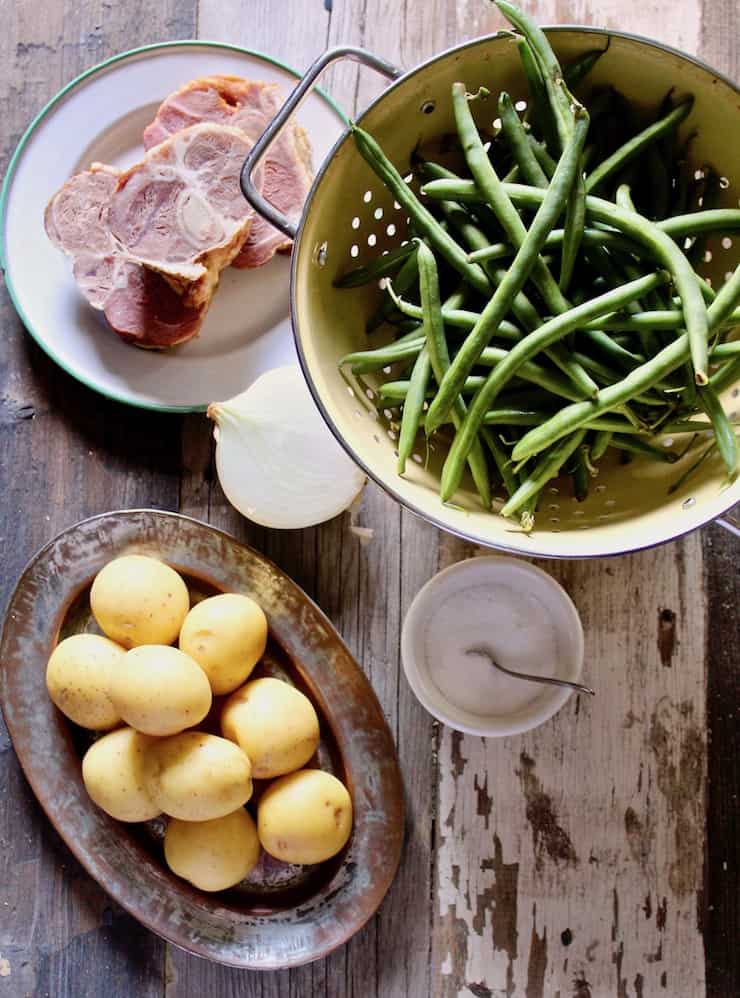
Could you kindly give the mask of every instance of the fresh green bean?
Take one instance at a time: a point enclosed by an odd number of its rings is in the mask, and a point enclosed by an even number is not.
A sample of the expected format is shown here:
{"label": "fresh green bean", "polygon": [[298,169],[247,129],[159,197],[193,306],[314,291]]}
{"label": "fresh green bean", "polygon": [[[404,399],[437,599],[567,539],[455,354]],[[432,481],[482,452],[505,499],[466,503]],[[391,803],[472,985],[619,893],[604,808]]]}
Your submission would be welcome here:
{"label": "fresh green bean", "polygon": [[650,457],[655,460],[667,463],[674,463],[678,460],[678,456],[673,452],[667,449],[657,447],[637,438],[615,434],[611,438],[611,446],[617,449]]}
{"label": "fresh green bean", "polygon": [[541,490],[544,485],[558,474],[564,464],[581,444],[584,438],[586,431],[582,429],[574,432],[564,440],[557,443],[541,458],[537,462],[534,468],[501,510],[502,516],[510,516],[519,510],[529,497]]}
{"label": "fresh green bean", "polygon": [[703,451],[699,457],[668,489],[668,495],[673,494],[680,489],[712,453],[718,449],[716,439]]}
{"label": "fresh green bean", "polygon": [[586,328],[580,331],[580,336],[624,370],[630,370],[635,366],[645,361],[645,357],[635,353],[621,346],[611,337],[601,329]]}
{"label": "fresh green bean", "polygon": [[[667,280],[668,275],[660,273],[645,277],[575,307],[567,313],[555,317],[527,336],[511,349],[504,360],[494,369],[483,387],[475,396],[465,422],[455,437],[442,472],[442,496],[449,498],[458,487],[466,458],[477,432],[477,428],[498,394],[511,377],[520,372],[521,365],[550,343],[559,340],[588,320],[611,310],[611,303],[618,300],[622,304],[643,294]],[[579,403],[588,406],[596,403]]]}
{"label": "fresh green bean", "polygon": [[[588,246],[599,246],[620,251],[629,254],[641,253],[643,249],[639,245],[615,232],[606,232],[602,230],[591,228],[585,228],[583,235],[583,243]],[[503,258],[515,255],[515,249],[510,243],[496,243],[468,254],[468,259],[472,262],[477,262],[481,263],[486,260]],[[564,229],[554,229],[547,237],[544,248],[554,248],[563,245]]]}
{"label": "fresh green bean", "polygon": [[409,385],[409,389],[405,397],[399,434],[397,468],[399,474],[404,475],[406,463],[412,452],[417,433],[421,422],[424,403],[431,372],[431,363],[428,349],[425,345],[419,353],[413,368]]}
{"label": "fresh green bean", "polygon": [[715,208],[670,217],[655,223],[661,230],[675,240],[685,237],[702,233],[721,232],[727,233],[740,231],[740,209]]}
{"label": "fresh green bean", "polygon": [[619,148],[588,175],[585,182],[587,192],[593,191],[640,154],[652,143],[656,141],[666,134],[675,130],[686,118],[692,109],[693,105],[693,98],[689,98],[660,120],[647,127]]}
{"label": "fresh green bean", "polygon": [[595,65],[608,49],[610,44],[610,38],[608,38],[605,48],[601,49],[589,50],[579,57],[572,63],[563,69],[563,73],[566,84],[571,91],[575,89],[592,70]]}
{"label": "fresh green bean", "polygon": [[592,461],[596,462],[601,459],[610,445],[613,434],[612,430],[598,430],[595,435],[591,448],[590,456]]}
{"label": "fresh green bean", "polygon": [[[377,390],[378,396],[381,402],[403,402],[407,396],[410,384],[410,380],[405,379],[391,382],[386,382],[379,386]],[[485,376],[476,375],[468,378],[463,388],[462,394],[470,395],[479,389],[485,380]],[[427,400],[435,395],[435,390],[429,389],[426,395]]]}
{"label": "fresh green bean", "polygon": [[[532,271],[542,245],[562,210],[564,201],[573,183],[588,126],[588,117],[578,117],[577,126],[560,161],[551,185],[543,194],[543,201],[519,250],[504,278],[485,307],[480,320],[471,332],[452,363],[438,394],[427,412],[426,423],[428,432],[440,425],[445,418],[462,384],[498,325],[510,308],[512,300],[521,289]],[[459,114],[458,125],[464,132],[465,118]],[[460,93],[455,99],[453,86],[453,103],[460,107]]]}
{"label": "fresh green bean", "polygon": [[699,387],[698,394],[699,402],[711,421],[718,449],[727,469],[729,478],[732,482],[737,475],[740,462],[740,450],[733,426],[724,410],[716,392],[711,386]]}
{"label": "fresh green bean", "polygon": [[727,362],[716,372],[710,378],[709,385],[716,393],[720,394],[740,380],[740,357],[737,357]]}
{"label": "fresh green bean", "polygon": [[528,139],[532,148],[533,152],[541,167],[548,179],[552,177],[556,169],[557,163],[548,152],[546,146],[539,142],[532,133],[528,133]]}
{"label": "fresh green bean", "polygon": [[493,433],[485,427],[481,427],[481,433],[482,439],[488,448],[493,458],[506,492],[510,496],[516,491],[517,485],[517,481],[513,471],[510,456],[503,448]]}
{"label": "fresh green bean", "polygon": [[710,357],[713,362],[720,362],[740,356],[740,339],[728,342],[717,344],[710,349]]}
{"label": "fresh green bean", "polygon": [[[438,384],[442,381],[450,362],[443,324],[437,265],[434,255],[424,242],[420,241],[418,245],[417,256],[419,264],[420,294],[425,317],[424,324],[426,343],[434,376]],[[469,467],[484,506],[487,510],[491,506],[490,484],[487,464],[480,439],[476,439],[469,453]],[[459,393],[451,408],[451,417],[456,427],[462,424],[468,409]]]}
{"label": "fresh green bean", "polygon": [[542,29],[537,25],[522,11],[507,0],[496,0],[496,5],[505,17],[526,39],[541,75],[556,124],[560,151],[564,150],[572,134],[574,125],[575,109],[580,106],[567,87],[562,70]]}
{"label": "fresh green bean", "polygon": [[588,448],[583,444],[577,448],[575,455],[575,463],[571,475],[573,481],[574,491],[574,496],[578,502],[584,501],[588,496],[590,481],[590,476],[588,467],[587,452]]}
{"label": "fresh green bean", "polygon": [[353,352],[342,357],[339,361],[339,366],[349,366],[354,374],[366,374],[408,359],[415,359],[425,343],[422,335],[402,343],[393,343],[377,349]]}
{"label": "fresh green bean", "polygon": [[626,183],[621,183],[617,189],[615,197],[616,204],[621,207],[634,212],[636,210],[632,198],[630,185]]}
{"label": "fresh green bean", "polygon": [[549,112],[549,103],[544,81],[538,64],[527,41],[523,38],[517,40],[518,51],[527,83],[530,96],[527,113],[531,118],[536,129],[545,140],[547,146],[554,151],[558,148],[558,138],[554,120]]}
{"label": "fresh green bean", "polygon": [[535,156],[525,131],[508,93],[502,91],[498,101],[498,110],[502,125],[502,132],[510,147],[520,176],[525,183],[544,188],[548,187],[548,179]]}
{"label": "fresh green bean", "polygon": [[[498,407],[487,412],[484,418],[484,425],[501,425],[536,426],[553,415],[552,411],[538,409],[530,410]],[[608,416],[597,419],[586,425],[586,429],[590,430],[626,433],[636,433],[640,432],[622,417]]]}
{"label": "fresh green bean", "polygon": [[351,288],[364,285],[394,272],[407,256],[415,252],[415,246],[411,241],[406,244],[395,248],[377,258],[370,263],[352,270],[335,279],[333,283],[336,288]]}
{"label": "fresh green bean", "polygon": [[578,169],[574,184],[567,201],[559,281],[559,287],[564,293],[568,290],[573,274],[585,227],[586,207],[585,203],[586,191],[582,169]]}
{"label": "fresh green bean", "polygon": [[[521,461],[543,450],[556,440],[572,432],[603,413],[614,409],[650,388],[686,361],[690,354],[690,341],[686,332],[666,347],[655,357],[631,372],[621,381],[602,389],[597,400],[572,404],[563,408],[547,422],[525,434],[514,448],[513,457],[515,461]],[[740,301],[740,266],[721,288],[714,302],[708,307],[709,329],[719,327]],[[719,391],[718,380],[709,382],[715,392]],[[737,373],[740,374],[740,358],[729,363],[738,364]]]}
{"label": "fresh green bean", "polygon": [[[468,330],[474,327],[479,318],[480,313],[459,309],[451,309],[443,305],[442,314],[445,325]],[[416,319],[423,319],[423,311],[421,307],[399,297],[391,284],[387,289],[391,295],[396,306],[403,314]],[[507,320],[503,320],[498,329],[497,334],[505,339],[517,341],[522,338],[522,330]]]}
{"label": "fresh green bean", "polygon": [[495,243],[481,249],[468,252],[467,257],[470,262],[481,263],[485,261],[492,261],[514,256],[515,252],[514,248],[511,244],[505,243]]}
{"label": "fresh green bean", "polygon": [[[615,331],[633,331],[638,332],[642,329],[649,328],[656,330],[673,330],[682,328],[684,324],[683,314],[678,310],[657,310],[622,315],[617,313],[594,322],[585,328],[592,328],[597,322],[600,329]],[[740,308],[729,316],[725,325],[729,328],[740,323]]]}
{"label": "fresh green bean", "polygon": [[388,188],[422,234],[427,237],[432,245],[463,278],[470,285],[485,296],[491,291],[490,284],[484,272],[478,265],[468,263],[464,250],[444,230],[428,209],[422,205],[372,136],[354,124],[352,130],[358,150],[362,156]]}
{"label": "fresh green bean", "polygon": [[[416,258],[416,252],[406,258],[395,278],[397,287],[402,293],[408,290],[415,284],[418,274],[418,270]],[[393,310],[393,302],[388,298],[383,298],[381,303],[368,320],[366,324],[366,332],[371,333],[386,321]]]}

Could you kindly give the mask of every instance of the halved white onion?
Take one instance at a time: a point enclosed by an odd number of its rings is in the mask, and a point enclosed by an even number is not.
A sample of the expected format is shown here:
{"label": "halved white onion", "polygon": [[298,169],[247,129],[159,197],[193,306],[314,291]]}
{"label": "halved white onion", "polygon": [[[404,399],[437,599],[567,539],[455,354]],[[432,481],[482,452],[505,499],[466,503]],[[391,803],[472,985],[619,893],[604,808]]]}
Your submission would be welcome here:
{"label": "halved white onion", "polygon": [[243,393],[225,402],[213,403],[208,407],[208,416],[215,421],[216,465],[219,479],[226,497],[244,516],[261,525],[281,529],[302,528],[329,520],[349,507],[365,484],[365,475],[349,458],[334,438],[317,408],[298,366],[286,366],[269,371],[260,377]]}

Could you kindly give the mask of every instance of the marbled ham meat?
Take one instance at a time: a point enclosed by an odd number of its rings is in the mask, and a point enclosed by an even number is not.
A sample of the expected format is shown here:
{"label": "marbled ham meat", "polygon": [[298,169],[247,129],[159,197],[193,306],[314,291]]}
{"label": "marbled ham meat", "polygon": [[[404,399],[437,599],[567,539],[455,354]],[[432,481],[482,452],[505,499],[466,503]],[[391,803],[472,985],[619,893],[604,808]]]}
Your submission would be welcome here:
{"label": "marbled ham meat", "polygon": [[[253,142],[261,135],[282,104],[282,95],[278,85],[251,81],[231,76],[211,76],[192,81],[166,99],[161,105],[154,120],[144,132],[144,147],[150,149],[182,129],[204,121],[226,124],[239,129]],[[264,196],[296,224],[300,220],[304,202],[312,181],[311,150],[306,133],[293,121],[284,128],[263,159],[264,175],[262,180]],[[263,219],[257,217],[242,249],[233,262],[235,267],[257,267],[267,262],[276,252],[290,249],[291,241]]]}
{"label": "marbled ham meat", "polygon": [[206,123],[182,130],[147,153],[143,161],[121,173],[101,165],[70,179],[50,202],[46,212],[46,228],[51,240],[73,259],[75,278],[91,305],[102,310],[113,328],[125,339],[145,347],[172,346],[196,335],[218,282],[219,273],[240,251],[255,215],[240,193],[239,178],[242,163],[252,144],[242,130]]}
{"label": "marbled ham meat", "polygon": [[160,274],[147,268],[124,252],[115,242],[108,226],[108,212],[112,195],[118,181],[118,171],[106,166],[94,165],[92,169],[73,176],[49,202],[45,215],[46,230],[52,242],[72,258],[75,279],[90,304],[103,312],[108,322],[123,340],[147,348],[164,348],[186,341],[197,333],[207,309],[186,306],[182,298]]}

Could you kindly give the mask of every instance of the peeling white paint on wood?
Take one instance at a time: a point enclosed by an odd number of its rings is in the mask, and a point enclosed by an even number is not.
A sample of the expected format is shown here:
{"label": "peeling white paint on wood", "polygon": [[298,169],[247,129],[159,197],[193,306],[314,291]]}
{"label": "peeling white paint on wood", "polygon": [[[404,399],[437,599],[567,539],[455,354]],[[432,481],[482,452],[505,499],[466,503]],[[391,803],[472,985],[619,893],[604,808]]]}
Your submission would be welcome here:
{"label": "peeling white paint on wood", "polygon": [[[433,955],[440,969],[440,996],[476,995],[512,998],[652,998],[661,994],[697,998],[704,993],[704,956],[700,927],[704,833],[705,739],[703,730],[705,609],[699,586],[688,591],[686,579],[701,579],[701,546],[696,535],[657,550],[601,563],[598,573],[589,563],[547,564],[569,591],[581,613],[586,634],[586,680],[598,690],[595,698],[572,698],[558,715],[535,732],[509,739],[478,739],[443,729],[439,751],[440,780],[437,843],[437,918]],[[674,613],[672,638],[658,640],[668,609]]]}

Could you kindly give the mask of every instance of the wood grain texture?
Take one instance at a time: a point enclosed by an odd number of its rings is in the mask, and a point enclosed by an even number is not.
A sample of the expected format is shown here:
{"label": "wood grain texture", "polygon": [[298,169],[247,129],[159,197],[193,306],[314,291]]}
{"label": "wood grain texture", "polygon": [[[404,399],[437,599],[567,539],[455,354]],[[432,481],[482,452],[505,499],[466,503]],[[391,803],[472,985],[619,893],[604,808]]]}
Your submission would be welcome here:
{"label": "wood grain texture", "polygon": [[[157,416],[111,403],[78,384],[49,361],[24,332],[5,292],[0,303],[0,557],[0,604],[4,607],[15,579],[32,553],[61,528],[92,513],[123,506],[177,505],[179,420]],[[162,995],[164,945],[114,905],[103,891],[81,871],[49,826],[21,775],[4,728],[0,722],[0,785],[4,789],[0,814],[0,996],[10,998],[40,995],[123,998],[132,994],[146,998]],[[3,127],[0,168],[4,169],[17,142],[30,119],[61,86],[85,68],[114,53],[141,43],[193,33],[195,5],[189,0],[169,0],[154,6],[139,2],[120,6],[95,2],[41,5],[28,1],[6,2],[2,6],[0,42],[0,105]]]}
{"label": "wood grain texture", "polygon": [[[348,529],[348,517],[304,532],[270,532],[249,524],[231,510],[214,479],[210,428],[202,417],[158,417],[106,402],[70,380],[30,344],[4,295],[0,344],[0,552],[4,569],[0,603],[26,558],[55,531],[86,514],[120,506],[152,505],[178,509],[221,526],[265,552],[306,589],[329,615],[370,676],[397,740],[406,786],[409,826],[401,872],[377,917],[351,943],[320,963],[290,972],[254,974],[217,967],[162,944],[109,904],[105,894],[80,871],[40,814],[15,763],[4,729],[0,729],[0,780],[6,792],[0,811],[0,996],[220,998],[440,998],[453,995],[525,998],[725,998],[740,993],[738,844],[737,639],[726,626],[737,605],[736,548],[715,528],[657,551],[602,563],[544,564],[570,591],[585,620],[589,677],[599,688],[596,702],[571,701],[558,717],[529,737],[487,743],[435,728],[400,677],[399,630],[408,602],[437,569],[476,551],[420,522],[370,485],[364,495],[358,520],[375,534],[364,548]],[[302,70],[328,45],[355,42],[407,68],[452,44],[501,27],[502,19],[485,0],[199,0],[165,0],[163,4],[19,0],[0,0],[0,107],[5,125],[0,163],[3,167],[31,115],[71,76],[115,51],[162,38],[199,36],[244,44]],[[687,0],[679,6],[662,0],[636,5],[624,0],[531,0],[526,5],[542,23],[592,23],[647,34],[700,55],[735,78],[739,74],[736,0]],[[348,112],[360,111],[385,85],[379,76],[349,63],[331,70],[322,83]],[[708,840],[704,822],[707,752],[710,778]],[[703,889],[702,860],[707,845],[707,881]]]}

